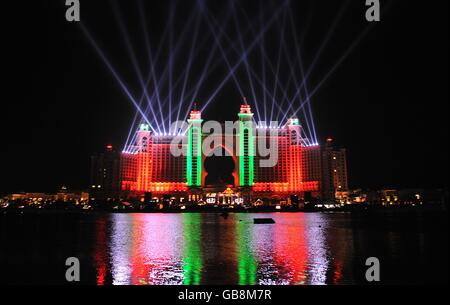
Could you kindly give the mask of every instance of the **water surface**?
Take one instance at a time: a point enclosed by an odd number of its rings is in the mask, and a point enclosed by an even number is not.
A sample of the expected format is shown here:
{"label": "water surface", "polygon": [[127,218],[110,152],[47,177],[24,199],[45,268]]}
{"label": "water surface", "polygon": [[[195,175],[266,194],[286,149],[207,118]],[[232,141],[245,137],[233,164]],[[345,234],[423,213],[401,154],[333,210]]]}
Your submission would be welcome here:
{"label": "water surface", "polygon": [[[21,283],[46,284],[65,283],[65,258],[78,257],[81,263],[81,281],[86,284],[109,285],[171,285],[226,284],[311,285],[334,284],[365,284],[365,260],[369,257],[378,257],[382,265],[382,283],[393,284],[448,283],[448,223],[439,216],[425,216],[420,213],[393,215],[386,213],[371,216],[346,213],[300,213],[230,214],[226,220],[218,214],[74,214],[55,213],[33,214],[9,214],[0,215],[1,226],[0,245],[0,283]],[[276,224],[255,225],[252,220],[256,217],[269,217],[275,220]]]}

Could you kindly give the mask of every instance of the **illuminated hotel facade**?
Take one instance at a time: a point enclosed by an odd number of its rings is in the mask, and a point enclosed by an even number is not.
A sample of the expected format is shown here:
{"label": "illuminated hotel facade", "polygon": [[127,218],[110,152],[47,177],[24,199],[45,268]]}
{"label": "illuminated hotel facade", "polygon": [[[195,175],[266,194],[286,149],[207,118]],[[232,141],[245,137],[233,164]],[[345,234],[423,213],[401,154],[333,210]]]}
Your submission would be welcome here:
{"label": "illuminated hotel facade", "polygon": [[[321,149],[319,145],[310,146],[302,137],[302,126],[297,118],[291,118],[284,127],[263,127],[255,125],[250,105],[241,105],[237,123],[231,133],[226,131],[219,135],[204,132],[201,112],[194,110],[190,113],[186,132],[181,136],[153,133],[148,125],[142,124],[135,137],[135,141],[122,153],[120,166],[121,176],[121,191],[129,197],[141,197],[145,194],[158,198],[164,197],[179,198],[188,201],[215,203],[238,203],[245,202],[289,201],[293,198],[304,199],[306,194],[313,198],[320,198],[323,178]],[[235,166],[232,172],[233,183],[225,185],[206,185],[207,172],[205,168],[205,160],[218,150],[224,151],[233,161]],[[268,158],[261,149],[261,142],[277,146],[272,148],[277,155],[277,159],[273,166],[262,166],[261,162]],[[203,151],[205,138],[211,143],[207,152]],[[173,149],[184,152],[178,155],[172,153]],[[175,137],[181,138],[185,141],[174,141]]]}

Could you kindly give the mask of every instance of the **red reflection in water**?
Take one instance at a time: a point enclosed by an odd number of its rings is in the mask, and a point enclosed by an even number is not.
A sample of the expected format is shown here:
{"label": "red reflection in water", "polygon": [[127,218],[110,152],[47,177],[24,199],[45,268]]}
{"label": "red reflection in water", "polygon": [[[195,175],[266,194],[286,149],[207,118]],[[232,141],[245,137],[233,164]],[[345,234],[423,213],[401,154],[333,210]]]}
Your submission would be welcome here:
{"label": "red reflection in water", "polygon": [[342,262],[340,261],[335,260],[334,263],[333,283],[335,285],[339,284],[341,279],[342,273]]}
{"label": "red reflection in water", "polygon": [[132,231],[131,236],[131,247],[130,251],[131,263],[131,285],[145,285],[149,282],[147,280],[151,266],[146,263],[146,250],[145,235],[142,227],[145,223],[145,214],[133,214],[131,218]]}
{"label": "red reflection in water", "polygon": [[95,239],[96,241],[94,251],[94,256],[96,267],[96,281],[97,285],[104,285],[105,283],[106,274],[108,269],[107,250],[107,220],[103,217],[96,222]]}
{"label": "red reflection in water", "polygon": [[181,232],[179,226],[179,217],[170,215],[160,214],[133,214],[131,217],[132,228],[130,253],[131,261],[131,284],[136,285],[171,284],[179,284],[181,275],[177,270],[178,267],[173,265],[175,261],[179,260],[181,251],[177,245],[178,234]]}
{"label": "red reflection in water", "polygon": [[275,226],[274,253],[274,259],[278,268],[282,273],[286,273],[286,276],[282,276],[282,284],[300,285],[305,284],[306,280],[307,264],[307,244],[304,226],[304,219],[305,215],[296,213],[288,214],[283,214],[283,216]]}

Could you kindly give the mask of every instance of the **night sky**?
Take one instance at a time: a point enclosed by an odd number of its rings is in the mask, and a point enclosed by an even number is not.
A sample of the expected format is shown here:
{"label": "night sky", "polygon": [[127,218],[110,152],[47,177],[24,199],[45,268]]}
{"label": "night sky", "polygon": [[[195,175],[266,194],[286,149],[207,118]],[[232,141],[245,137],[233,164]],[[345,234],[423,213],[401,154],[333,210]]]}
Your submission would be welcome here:
{"label": "night sky", "polygon": [[[448,93],[448,1],[393,0],[394,4],[314,96],[312,102],[317,131],[321,142],[330,135],[340,145],[347,148],[350,186],[366,188],[393,187],[448,187],[449,126],[448,121],[449,100]],[[2,156],[0,160],[1,183],[0,193],[23,191],[53,191],[64,185],[72,189],[87,188],[89,184],[90,154],[101,151],[108,142],[121,150],[134,115],[134,109],[92,47],[77,24],[66,22],[64,1],[43,1],[17,1],[13,4],[3,4],[2,25],[4,32],[2,47],[4,52],[3,83],[6,87],[2,90],[1,133]],[[81,18],[137,96],[138,84],[113,14],[111,1],[81,1]],[[298,31],[305,34],[303,49],[305,66],[311,63],[343,1],[292,0],[291,9],[298,23]],[[365,9],[364,0],[352,0],[312,73],[310,81],[312,87],[318,82],[368,24],[364,19]],[[235,119],[241,102],[240,95],[230,79],[203,115],[210,120]],[[118,1],[140,63],[147,65],[141,30],[138,26],[136,1]],[[152,43],[157,44],[166,22],[168,1],[144,1]],[[198,97],[200,101],[208,97],[215,83],[224,77],[225,65],[208,79]],[[185,19],[193,12],[195,1],[180,1],[176,28],[180,29]],[[220,21],[228,1],[208,0],[207,6]],[[243,3],[250,19],[258,16],[259,0],[238,0]],[[266,46],[269,53],[276,51],[276,33],[272,32]],[[276,7],[283,1],[265,0],[263,5]],[[207,44],[199,56],[205,56],[211,46]],[[305,33],[303,27],[309,16],[311,21]],[[280,74],[287,74],[284,65]]]}

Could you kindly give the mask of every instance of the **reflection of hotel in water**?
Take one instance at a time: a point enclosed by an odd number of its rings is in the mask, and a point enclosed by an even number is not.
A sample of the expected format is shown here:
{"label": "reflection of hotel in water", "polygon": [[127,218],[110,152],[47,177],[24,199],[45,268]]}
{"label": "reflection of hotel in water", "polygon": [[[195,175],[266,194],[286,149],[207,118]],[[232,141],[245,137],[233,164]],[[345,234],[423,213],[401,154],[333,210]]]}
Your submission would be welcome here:
{"label": "reflection of hotel in water", "polygon": [[[277,224],[273,226],[256,226],[251,224],[251,214],[232,214],[228,220],[219,219],[220,225],[216,225],[216,217],[212,214],[115,214],[101,222],[97,223],[96,247],[94,251],[97,284],[140,285],[144,284],[163,285],[184,284],[188,285],[209,284],[232,284],[249,285],[262,284],[266,285],[339,284],[353,281],[353,276],[347,256],[352,250],[352,236],[337,232],[333,235],[327,234],[328,227],[326,217],[320,214],[302,214],[298,213],[278,214],[274,216]],[[216,272],[220,265],[227,272]],[[284,225],[280,223],[296,223],[294,227]],[[210,244],[213,239],[218,243],[214,247]],[[329,253],[330,248],[335,255],[331,258]],[[110,226],[110,234],[105,234]],[[219,242],[216,236],[221,236]]]}
{"label": "reflection of hotel in water", "polygon": [[[325,160],[320,146],[316,144],[309,144],[309,140],[303,137],[301,122],[296,118],[291,118],[284,127],[255,127],[250,105],[242,105],[238,117],[238,126],[231,136],[224,134],[212,142],[209,153],[202,151],[203,141],[212,135],[204,133],[202,129],[203,121],[200,112],[195,110],[191,112],[184,145],[171,143],[176,136],[172,134],[156,134],[144,123],[137,132],[133,144],[127,147],[121,155],[120,169],[121,177],[120,187],[122,192],[130,197],[142,198],[147,194],[160,199],[169,197],[179,199],[184,202],[194,201],[206,204],[240,204],[251,199],[252,203],[262,204],[271,199],[287,202],[303,198],[308,194],[308,198],[318,198],[325,194],[334,194],[338,187],[341,192],[347,189],[346,179],[345,156],[339,159],[345,167],[341,169],[334,166],[322,166]],[[232,160],[234,167],[229,174],[230,179],[225,183],[210,184],[210,177],[204,163],[218,150],[225,152],[228,158]],[[267,167],[261,166],[261,161],[267,160],[260,150],[259,145],[263,139],[267,143],[275,143],[278,153],[278,161],[275,166]],[[186,152],[180,156],[175,156],[170,152],[174,145]],[[328,171],[324,176],[324,167]],[[271,137],[277,137],[274,142]],[[95,186],[101,182],[95,182]]]}

